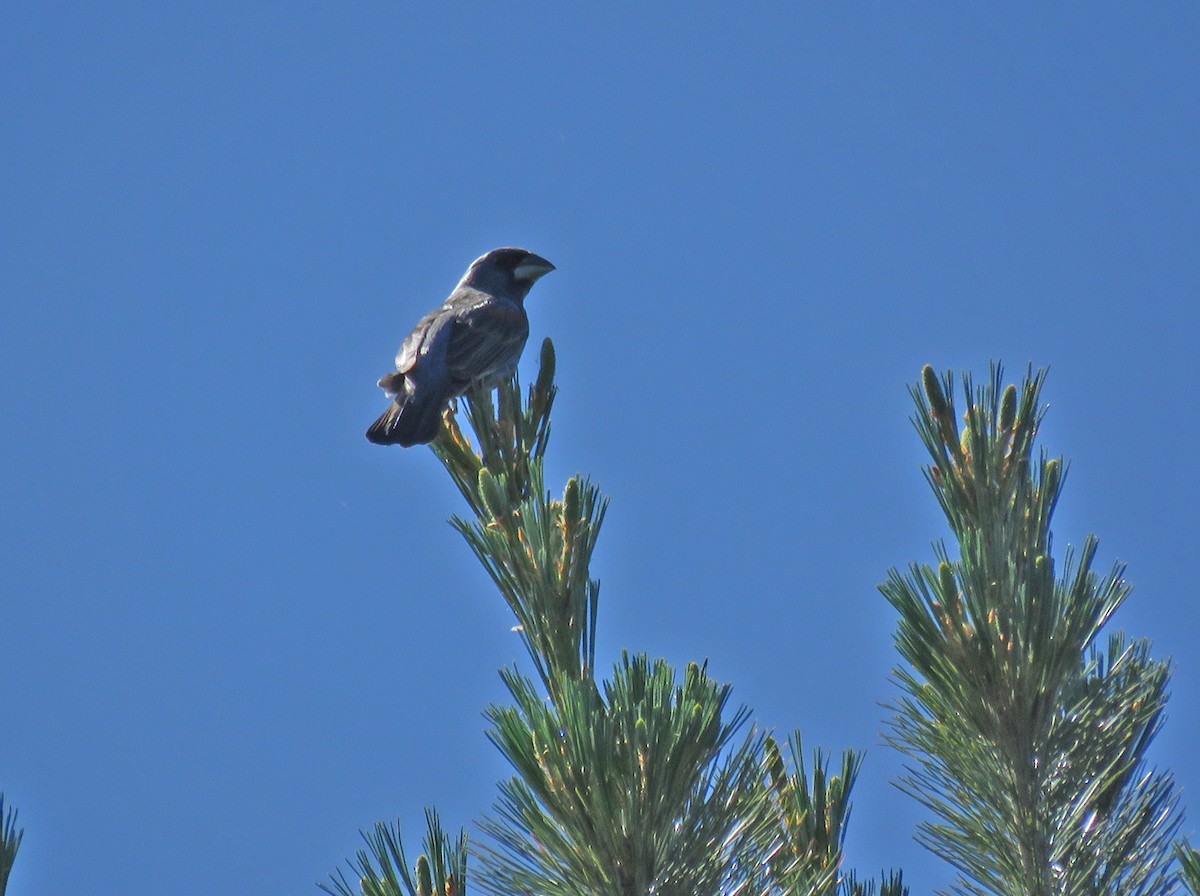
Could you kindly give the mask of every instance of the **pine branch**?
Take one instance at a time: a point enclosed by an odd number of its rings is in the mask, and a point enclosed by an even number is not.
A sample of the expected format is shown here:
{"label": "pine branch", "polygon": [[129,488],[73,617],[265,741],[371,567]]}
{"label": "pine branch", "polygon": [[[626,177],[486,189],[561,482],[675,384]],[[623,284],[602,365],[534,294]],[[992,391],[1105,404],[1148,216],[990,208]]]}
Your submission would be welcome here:
{"label": "pine branch", "polygon": [[462,830],[454,841],[443,831],[436,810],[426,809],[427,832],[424,841],[424,851],[418,858],[411,872],[401,840],[399,822],[392,825],[377,821],[373,833],[360,832],[368,848],[358,851],[356,858],[350,862],[350,871],[357,879],[357,889],[346,877],[343,871],[337,871],[328,884],[319,882],[317,886],[334,896],[466,896],[467,836]]}
{"label": "pine branch", "polygon": [[[862,756],[851,750],[843,751],[839,775],[829,776],[829,759],[819,747],[813,751],[811,783],[805,765],[800,731],[793,731],[787,742],[789,758],[787,764],[776,740],[770,737],[764,738],[763,751],[764,784],[775,824],[774,836],[777,844],[766,849],[765,875],[756,884],[755,892],[801,896],[875,896],[877,885],[873,881],[859,882],[854,872],[842,874],[843,849],[850,813],[850,793],[862,763]],[[881,896],[907,896],[899,872],[883,875],[878,886]]]}
{"label": "pine branch", "polygon": [[[569,482],[562,502],[549,499],[542,484],[542,461],[549,434],[549,414],[555,394],[553,345],[547,339],[542,347],[540,372],[523,405],[516,376],[497,388],[495,403],[489,390],[473,387],[463,399],[467,418],[480,446],[477,452],[462,433],[453,408],[445,414],[442,428],[431,447],[477,516],[476,521],[452,520],[486,567],[520,621],[521,636],[545,681],[550,679],[552,668],[572,669],[576,678],[588,677],[594,661],[594,619],[599,584],[587,579],[587,563],[603,516],[605,503],[590,484],[576,477]],[[361,833],[367,845],[349,865],[357,881],[357,890],[341,869],[320,887],[335,896],[461,896],[466,893],[467,839],[462,831],[454,842],[443,832],[436,812],[428,808],[425,849],[410,872],[398,826],[378,821],[372,833]]]}
{"label": "pine branch", "polygon": [[1185,841],[1176,844],[1176,857],[1180,866],[1180,878],[1190,896],[1200,896],[1200,851]]}
{"label": "pine branch", "polygon": [[609,501],[587,478],[571,477],[560,500],[551,498],[543,485],[542,461],[550,429],[549,415],[556,389],[553,384],[555,360],[551,341],[543,342],[540,371],[523,405],[517,376],[497,387],[495,403],[489,391],[476,388],[465,395],[466,416],[479,446],[475,448],[463,433],[453,412],[447,414],[442,431],[431,446],[471,507],[476,519],[452,518],[452,524],[460,531],[497,586],[517,620],[519,633],[545,687],[550,690],[560,674],[572,679],[591,679],[595,662],[595,622],[600,583],[589,577],[589,564]]}
{"label": "pine branch", "polygon": [[819,748],[814,751],[811,785],[805,767],[800,731],[794,731],[788,741],[790,762],[787,766],[778,745],[771,736],[764,741],[765,784],[776,816],[780,823],[779,834],[783,847],[770,860],[770,878],[787,893],[810,893],[814,896],[833,896],[837,889],[844,840],[850,811],[849,794],[861,764],[861,758],[849,749],[842,755],[841,775],[829,776],[827,759]]}
{"label": "pine branch", "polygon": [[510,670],[502,675],[517,705],[491,708],[487,714],[494,726],[489,735],[518,774],[503,785],[497,817],[481,824],[497,845],[482,848],[481,888],[495,894],[530,893],[579,896],[665,896],[747,892],[748,882],[740,870],[758,866],[764,857],[757,852],[770,825],[760,787],[759,738],[749,736],[737,746],[731,741],[749,714],[741,707],[727,721],[722,716],[731,690],[710,680],[703,666],[690,664],[681,684],[665,661],[625,655],[600,693],[587,682],[562,678],[548,703],[529,680]]}
{"label": "pine branch", "polygon": [[4,803],[4,796],[0,792],[0,896],[5,893],[9,877],[24,834],[24,829],[16,827],[17,810],[10,805],[6,813]]}
{"label": "pine branch", "polygon": [[988,384],[976,389],[969,375],[962,378],[967,407],[959,430],[950,374],[940,378],[926,366],[921,389],[911,390],[919,411],[914,423],[933,460],[926,474],[954,534],[960,557],[953,561],[943,545],[936,546],[937,568],[914,564],[905,575],[893,570],[881,590],[900,614],[895,643],[910,668],[894,672],[902,691],[888,740],[914,761],[900,785],[940,819],[922,825],[917,839],[961,871],[956,890],[973,894],[1165,894],[1171,891],[1170,842],[1179,823],[1175,789],[1168,775],[1144,771],[1145,751],[1161,724],[1170,667],[1150,659],[1148,645],[1113,636],[1104,650],[1094,646],[1098,634],[1131,590],[1119,565],[1102,575],[1092,569],[1097,542],[1089,535],[1077,561],[1068,550],[1061,575],[1055,578],[1050,523],[1063,483],[1063,460],[1031,453],[1044,409],[1038,404],[1044,373],[1029,371],[1020,387],[1001,388],[1001,368],[993,366]]}
{"label": "pine branch", "polygon": [[861,882],[851,873],[843,882],[840,892],[843,896],[897,896],[908,896],[909,891],[907,886],[903,884],[902,875],[899,871],[882,873],[879,884],[873,881]]}

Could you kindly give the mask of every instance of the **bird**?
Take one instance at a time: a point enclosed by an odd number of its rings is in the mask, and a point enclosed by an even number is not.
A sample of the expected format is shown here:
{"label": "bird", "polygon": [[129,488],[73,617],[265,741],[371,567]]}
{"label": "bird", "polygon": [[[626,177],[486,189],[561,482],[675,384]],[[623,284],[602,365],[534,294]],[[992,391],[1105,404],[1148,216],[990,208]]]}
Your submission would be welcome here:
{"label": "bird", "polygon": [[367,429],[366,438],[374,444],[408,446],[431,443],[439,431],[442,415],[452,399],[464,393],[473,383],[491,388],[514,373],[530,330],[523,302],[535,281],[555,268],[553,264],[526,249],[506,247],[491,250],[474,260],[444,303],[424,316],[403,342],[395,358],[395,368],[377,381],[393,404]]}

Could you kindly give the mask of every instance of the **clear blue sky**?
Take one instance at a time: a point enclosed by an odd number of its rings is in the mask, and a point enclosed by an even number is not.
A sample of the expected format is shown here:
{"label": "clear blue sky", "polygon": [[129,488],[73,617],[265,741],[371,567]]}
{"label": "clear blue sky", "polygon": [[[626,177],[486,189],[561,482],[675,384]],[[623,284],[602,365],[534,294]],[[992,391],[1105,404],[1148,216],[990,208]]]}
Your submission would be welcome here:
{"label": "clear blue sky", "polygon": [[549,481],[589,472],[613,498],[594,571],[602,578],[600,654],[628,647],[682,662],[703,658],[766,727],[801,728],[810,746],[869,749],[855,801],[848,861],[863,872],[900,865],[919,895],[950,879],[910,838],[920,809],[889,785],[902,763],[881,741],[894,614],[874,589],[890,567],[927,559],[944,526],[922,480],[906,389],[924,363],[985,373],[989,360],[1050,366],[1043,445],[1072,463],[1056,526],[1057,549],[1097,532],[1103,565],[1122,558],[1137,589],[1117,623],[1176,662],[1169,722],[1152,760],[1175,771],[1195,820],[1200,817],[1200,616],[1195,572],[1200,442],[1200,11],[1195,4],[948,4],[614,4],[588,11],[583,4],[65,3],[6,3],[0,17],[0,599],[0,785],[27,828],[11,894],[306,893],[359,846],[358,829],[398,815],[415,842],[423,805],[436,804],[453,827],[485,813],[507,768],[484,737],[483,706],[505,697],[495,669],[523,657],[500,599],[445,519],[463,506],[429,451],[372,447],[362,432],[384,405],[374,384],[415,319],[443,298],[471,258],[496,245],[525,245],[558,265],[531,293],[532,344],[554,337],[561,362]]}

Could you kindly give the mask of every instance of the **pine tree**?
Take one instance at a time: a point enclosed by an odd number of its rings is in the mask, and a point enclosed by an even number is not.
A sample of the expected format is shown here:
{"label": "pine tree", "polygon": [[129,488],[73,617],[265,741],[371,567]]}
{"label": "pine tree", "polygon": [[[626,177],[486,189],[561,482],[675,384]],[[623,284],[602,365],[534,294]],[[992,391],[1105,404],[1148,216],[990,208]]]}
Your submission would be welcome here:
{"label": "pine tree", "polygon": [[[843,846],[861,755],[846,749],[837,775],[822,750],[813,751],[810,776],[799,732],[780,742],[748,725],[749,709],[730,705],[731,688],[710,678],[705,664],[689,663],[681,677],[664,661],[622,652],[608,679],[596,681],[595,635],[600,588],[589,567],[608,501],[589,479],[573,476],[557,499],[545,489],[542,468],[555,392],[553,347],[545,341],[539,375],[523,402],[517,378],[491,392],[473,389],[462,400],[474,447],[450,412],[432,447],[473,514],[452,519],[515,615],[537,679],[510,667],[500,673],[514,703],[488,708],[489,738],[514,768],[491,815],[478,824],[485,840],[469,852],[466,831],[451,836],[430,808],[422,851],[410,865],[397,824],[377,823],[349,867],[318,886],[335,896],[466,896],[470,858],[478,866],[469,879],[485,893],[534,896],[908,896],[899,872],[865,882],[843,869]],[[976,896],[1165,896],[1182,887],[1200,896],[1200,851],[1175,838],[1182,819],[1171,775],[1146,768],[1146,750],[1163,723],[1170,667],[1151,658],[1149,644],[1114,632],[1101,644],[1101,631],[1131,592],[1121,565],[1095,571],[1096,539],[1088,535],[1077,558],[1068,550],[1057,573],[1049,525],[1066,477],[1063,459],[1033,452],[1044,409],[1039,400],[1045,372],[1028,371],[1021,385],[1002,387],[1002,369],[994,364],[988,382],[979,388],[964,374],[965,412],[960,430],[951,375],[923,369],[914,424],[933,461],[925,472],[954,538],[958,557],[936,543],[936,562],[891,572],[881,591],[900,614],[895,639],[904,666],[894,672],[901,691],[886,739],[911,760],[900,786],[934,814],[917,839],[958,871],[954,892]],[[4,895],[23,832],[0,793],[0,896]]]}
{"label": "pine tree", "polygon": [[1131,591],[1119,564],[1103,574],[1093,569],[1097,540],[1088,535],[1077,558],[1068,549],[1058,572],[1051,550],[1051,518],[1064,483],[1063,459],[1032,454],[1044,409],[1038,402],[1045,372],[1028,372],[1020,386],[1001,387],[1001,368],[994,364],[989,381],[977,389],[968,375],[962,379],[966,408],[960,432],[951,376],[924,369],[921,387],[911,389],[918,411],[914,423],[933,461],[926,475],[949,524],[959,555],[954,560],[943,544],[936,545],[936,566],[914,564],[905,575],[893,570],[882,591],[899,613],[896,645],[907,666],[895,672],[902,691],[888,739],[912,760],[901,786],[938,818],[922,825],[917,839],[959,871],[954,890],[966,894],[1151,896],[1173,892],[1172,839],[1181,820],[1171,776],[1146,769],[1146,749],[1162,724],[1169,667],[1150,657],[1148,644],[1114,633],[1101,643],[1099,633]]}
{"label": "pine tree", "polygon": [[[1020,386],[1003,387],[998,365],[983,387],[964,376],[965,414],[960,429],[950,373],[940,378],[927,366],[914,394],[917,430],[933,460],[925,472],[954,535],[956,558],[939,542],[935,564],[892,572],[881,590],[899,613],[896,643],[905,665],[894,672],[901,691],[886,739],[910,758],[901,786],[937,818],[920,826],[918,840],[957,869],[956,893],[1008,896],[1166,896],[1182,882],[1200,896],[1200,860],[1190,846],[1172,844],[1181,818],[1171,777],[1146,767],[1146,749],[1162,724],[1170,667],[1150,657],[1149,644],[1112,633],[1102,644],[1099,633],[1131,591],[1121,567],[1095,572],[1096,539],[1088,536],[1077,558],[1068,550],[1057,573],[1049,524],[1064,481],[1064,461],[1034,451],[1044,374],[1029,371]],[[501,671],[513,704],[488,708],[489,737],[513,767],[492,814],[478,825],[485,839],[471,849],[473,886],[504,896],[728,896],[905,896],[899,873],[863,883],[843,868],[842,848],[860,756],[847,749],[835,776],[820,749],[806,768],[799,732],[780,742],[747,726],[749,712],[700,664],[690,663],[681,677],[663,661],[625,652],[606,680],[596,680],[595,631],[600,589],[589,567],[608,501],[586,477],[571,477],[558,499],[545,490],[542,469],[555,391],[553,349],[546,341],[539,374],[524,402],[516,379],[492,392],[472,391],[462,400],[474,447],[450,413],[433,448],[472,511],[453,520],[515,615],[536,679],[512,668]],[[340,896],[457,896],[466,892],[468,848],[465,832],[452,840],[431,810],[424,850],[410,873],[397,826],[379,823],[352,864],[356,885],[340,872],[325,889]]]}
{"label": "pine tree", "polygon": [[[555,392],[553,347],[544,342],[539,373],[523,402],[517,378],[491,392],[473,389],[461,400],[474,445],[451,412],[432,447],[466,501],[472,515],[451,520],[489,574],[514,615],[537,678],[510,667],[500,673],[514,703],[489,707],[490,739],[513,767],[514,776],[502,783],[494,813],[478,824],[484,839],[470,850],[476,864],[470,879],[482,892],[512,896],[724,896],[774,894],[793,896],[902,896],[906,891],[898,874],[874,882],[859,882],[841,869],[850,790],[861,759],[852,750],[843,753],[840,774],[831,776],[823,753],[814,752],[810,781],[798,732],[788,738],[786,760],[775,739],[748,726],[749,709],[731,704],[731,688],[710,678],[704,663],[690,663],[681,676],[664,661],[623,652],[606,680],[596,679],[595,631],[600,589],[589,567],[608,501],[588,478],[573,476],[556,499],[544,487],[543,465]],[[353,881],[342,871],[321,887],[338,896],[457,896],[466,892],[468,849],[465,832],[452,839],[431,810],[424,850],[410,873],[397,825],[379,823],[350,867]]]}

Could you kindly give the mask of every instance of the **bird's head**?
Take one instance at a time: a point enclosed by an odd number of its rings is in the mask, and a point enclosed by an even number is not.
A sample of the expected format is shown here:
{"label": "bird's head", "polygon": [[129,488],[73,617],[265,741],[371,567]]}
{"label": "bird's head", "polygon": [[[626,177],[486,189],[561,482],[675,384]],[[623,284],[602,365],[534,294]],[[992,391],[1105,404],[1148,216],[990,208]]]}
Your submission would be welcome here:
{"label": "bird's head", "polygon": [[508,247],[491,250],[473,262],[462,279],[460,284],[490,291],[500,290],[512,294],[518,301],[524,298],[533,284],[543,275],[555,269],[554,265],[539,256],[524,249]]}

